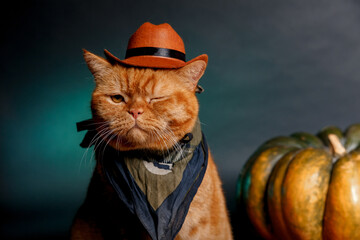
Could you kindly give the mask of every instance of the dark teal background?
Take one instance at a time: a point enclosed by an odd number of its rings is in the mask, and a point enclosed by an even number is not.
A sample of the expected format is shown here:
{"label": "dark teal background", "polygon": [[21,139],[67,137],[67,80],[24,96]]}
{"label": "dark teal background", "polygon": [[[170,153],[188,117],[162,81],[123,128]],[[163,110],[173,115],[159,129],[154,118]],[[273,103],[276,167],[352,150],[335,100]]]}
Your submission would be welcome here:
{"label": "dark teal background", "polygon": [[0,130],[1,142],[0,183],[1,239],[65,239],[76,210],[83,201],[94,164],[91,150],[87,154],[78,146],[84,134],[76,132],[75,122],[91,117],[89,103],[94,84],[91,75],[82,58],[82,47],[100,55],[105,48],[120,58],[124,57],[128,38],[143,22],[149,21],[155,24],[166,22],[171,24],[184,40],[189,60],[203,53],[209,54],[209,66],[200,84],[206,89],[200,96],[200,117],[222,179],[230,213],[235,211],[235,189],[237,176],[242,166],[251,153],[265,140],[278,135],[286,135],[299,130],[314,133],[326,125],[336,125],[344,129],[350,124],[360,121],[360,3],[354,0],[286,1],[275,0],[203,1],[109,1],[33,1],[13,2],[1,9],[1,83],[0,96],[1,126]]}

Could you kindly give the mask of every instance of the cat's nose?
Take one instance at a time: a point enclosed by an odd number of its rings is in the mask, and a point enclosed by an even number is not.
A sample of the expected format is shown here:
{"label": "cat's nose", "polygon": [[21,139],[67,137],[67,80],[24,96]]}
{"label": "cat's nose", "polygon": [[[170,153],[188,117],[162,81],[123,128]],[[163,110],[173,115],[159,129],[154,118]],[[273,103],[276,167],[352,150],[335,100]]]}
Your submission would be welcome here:
{"label": "cat's nose", "polygon": [[135,119],[137,119],[139,116],[140,115],[143,113],[143,109],[139,108],[135,108],[137,109],[130,109],[129,112],[133,117]]}

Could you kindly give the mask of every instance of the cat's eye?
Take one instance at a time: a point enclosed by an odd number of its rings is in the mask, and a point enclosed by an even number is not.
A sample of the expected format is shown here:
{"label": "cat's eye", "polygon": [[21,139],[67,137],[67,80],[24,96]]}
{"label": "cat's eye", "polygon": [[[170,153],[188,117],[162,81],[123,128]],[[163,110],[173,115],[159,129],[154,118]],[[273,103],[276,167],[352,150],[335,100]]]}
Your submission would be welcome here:
{"label": "cat's eye", "polygon": [[168,97],[166,96],[162,96],[160,97],[156,97],[150,98],[149,102],[154,102],[164,100]]}
{"label": "cat's eye", "polygon": [[116,94],[118,95],[113,95],[111,96],[111,100],[115,103],[119,103],[124,101],[124,97],[122,95]]}

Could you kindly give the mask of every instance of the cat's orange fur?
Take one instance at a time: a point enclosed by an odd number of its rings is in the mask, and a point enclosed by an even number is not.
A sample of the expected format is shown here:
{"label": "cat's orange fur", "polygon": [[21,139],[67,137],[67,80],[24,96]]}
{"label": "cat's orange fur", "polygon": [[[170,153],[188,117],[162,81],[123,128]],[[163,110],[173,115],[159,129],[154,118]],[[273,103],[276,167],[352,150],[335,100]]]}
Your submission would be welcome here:
{"label": "cat's orange fur", "polygon": [[[87,51],[84,51],[84,57],[95,79],[96,87],[92,96],[92,105],[93,117],[98,123],[98,131],[104,131],[103,140],[108,142],[111,146],[119,150],[145,149],[165,150],[171,147],[193,128],[198,115],[199,107],[195,92],[198,81],[204,73],[206,66],[206,62],[199,60],[189,64],[179,69],[158,69],[129,67],[110,62]],[[109,228],[115,228],[114,233],[119,233],[123,239],[150,239],[142,227],[133,217],[117,205],[119,201],[114,191],[104,177],[98,162],[85,201],[78,213],[73,224],[71,235],[72,239],[104,239],[104,225]],[[232,239],[231,229],[220,179],[211,154],[209,154],[208,166],[203,180],[192,202],[184,223],[176,239]],[[112,213],[117,212],[116,216],[125,220],[109,220],[106,211],[109,211],[109,217]],[[124,101],[116,103],[110,97],[115,95],[120,95],[124,97]],[[97,215],[106,216],[108,223],[101,223]],[[111,129],[113,133],[105,134],[105,128]],[[139,113],[135,121],[134,112]]]}

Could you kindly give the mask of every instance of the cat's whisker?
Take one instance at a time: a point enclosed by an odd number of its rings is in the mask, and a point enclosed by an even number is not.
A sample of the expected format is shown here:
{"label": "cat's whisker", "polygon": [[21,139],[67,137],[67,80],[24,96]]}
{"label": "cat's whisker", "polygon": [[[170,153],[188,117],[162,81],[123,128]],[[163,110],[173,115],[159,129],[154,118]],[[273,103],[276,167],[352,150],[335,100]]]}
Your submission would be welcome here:
{"label": "cat's whisker", "polygon": [[110,135],[107,136],[109,137],[108,141],[106,141],[105,145],[103,147],[102,155],[104,155],[107,145],[116,137],[116,134],[113,133],[113,131],[111,131]]}
{"label": "cat's whisker", "polygon": [[110,121],[93,121],[91,122],[86,124],[85,126],[95,126],[102,125],[106,125],[110,123]]}
{"label": "cat's whisker", "polygon": [[89,162],[90,164],[92,160],[95,155],[96,151],[97,147],[98,149],[99,143],[98,145],[99,140],[102,141],[102,136],[107,134],[108,131],[104,131],[103,134],[99,135],[96,139],[94,143],[94,148],[91,155]]}
{"label": "cat's whisker", "polygon": [[[106,128],[103,129],[97,132],[90,142],[89,147],[87,147],[80,161],[79,171],[82,165],[82,161],[83,162],[85,158],[85,162],[86,160],[86,158],[89,151],[91,147],[95,142],[99,135],[100,136],[105,130],[106,132]],[[90,164],[92,159],[93,158],[90,158]],[[102,125],[103,127],[106,123]]]}
{"label": "cat's whisker", "polygon": [[179,143],[174,133],[170,128],[166,128],[165,131],[166,131],[173,142],[174,143],[173,148],[180,154],[180,158],[183,158],[184,156],[184,150],[183,148]]}
{"label": "cat's whisker", "polygon": [[173,146],[174,147],[176,148],[178,144],[178,142],[173,132],[170,128],[165,128],[164,131],[167,135],[168,136],[168,140],[172,142]]}
{"label": "cat's whisker", "polygon": [[197,118],[197,122],[201,123],[199,124],[202,125],[207,126],[207,124],[202,122],[198,119]]}
{"label": "cat's whisker", "polygon": [[171,153],[171,149],[173,148],[173,143],[171,139],[169,139],[169,137],[165,132],[164,134],[163,130],[161,135],[164,140],[165,143],[165,147],[168,154],[169,157]]}
{"label": "cat's whisker", "polygon": [[[158,136],[157,135],[156,130],[152,129],[149,130],[150,136],[152,139],[156,138],[159,143],[160,141],[160,140]],[[163,156],[163,158],[165,158],[164,151],[161,151]]]}
{"label": "cat's whisker", "polygon": [[116,149],[119,149],[119,139],[120,135],[118,134],[116,134],[116,140],[115,145]]}
{"label": "cat's whisker", "polygon": [[[178,153],[176,154],[181,156],[179,157],[183,157],[183,150],[180,145],[176,142],[177,143],[173,144],[172,148]],[[169,136],[172,142],[175,142],[176,140],[170,136]]]}
{"label": "cat's whisker", "polygon": [[111,135],[113,131],[111,129],[107,129],[107,130],[101,137],[101,138],[100,142],[95,144],[94,151],[96,151],[99,147],[103,146],[102,145],[106,140]]}
{"label": "cat's whisker", "polygon": [[94,144],[95,144],[99,137],[103,137],[101,136],[108,130],[110,129],[106,126],[104,125],[100,127],[104,127],[102,129],[98,130],[96,134],[93,138],[90,143],[90,147],[91,146]]}
{"label": "cat's whisker", "polygon": [[163,151],[162,149],[163,153],[165,149],[166,150],[169,156],[170,153],[168,147],[164,138],[159,132],[155,130],[155,132],[160,139],[162,140],[163,146]]}
{"label": "cat's whisker", "polygon": [[94,150],[90,159],[90,161],[91,161],[95,154],[97,150],[101,145],[104,140],[109,136],[110,133],[111,135],[111,131],[110,129],[106,129],[106,131],[101,134],[96,140],[94,147]]}

